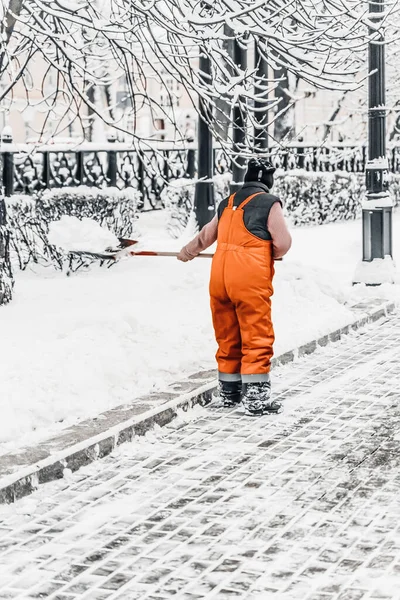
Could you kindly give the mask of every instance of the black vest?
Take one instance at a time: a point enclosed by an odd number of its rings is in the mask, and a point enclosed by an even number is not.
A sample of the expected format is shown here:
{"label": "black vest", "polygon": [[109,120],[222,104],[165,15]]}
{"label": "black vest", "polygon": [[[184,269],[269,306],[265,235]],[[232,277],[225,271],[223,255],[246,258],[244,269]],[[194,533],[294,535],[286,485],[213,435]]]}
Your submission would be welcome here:
{"label": "black vest", "polygon": [[[246,228],[250,233],[263,240],[272,240],[271,236],[267,228],[267,223],[270,211],[273,205],[277,202],[282,203],[279,198],[269,193],[267,186],[260,182],[246,182],[236,193],[234,199],[234,206],[238,206],[248,197],[256,193],[262,192],[248,203],[244,208],[244,223]],[[218,209],[218,219],[220,219],[223,211],[228,205],[229,197],[220,203]]]}

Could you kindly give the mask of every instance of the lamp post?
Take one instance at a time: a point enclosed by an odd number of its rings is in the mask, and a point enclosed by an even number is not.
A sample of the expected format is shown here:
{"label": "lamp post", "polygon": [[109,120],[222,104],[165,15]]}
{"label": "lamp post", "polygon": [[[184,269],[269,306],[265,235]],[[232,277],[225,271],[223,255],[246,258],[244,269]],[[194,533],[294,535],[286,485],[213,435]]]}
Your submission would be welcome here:
{"label": "lamp post", "polygon": [[[230,188],[232,193],[238,190],[243,183],[245,171],[245,160],[244,153],[246,146],[246,121],[245,116],[241,107],[240,96],[233,109],[233,153],[232,176],[232,182]],[[235,38],[233,56],[235,65],[239,68],[237,69],[243,71],[247,68],[247,49],[244,40],[240,41]]]}
{"label": "lamp post", "polygon": [[[211,116],[211,108],[206,99],[200,97],[199,102],[198,141],[198,179],[195,186],[194,209],[198,225],[200,230],[215,216],[215,205],[213,181],[213,145],[212,134],[209,127],[208,122]],[[209,58],[206,53],[204,48],[201,48],[199,63],[200,78],[205,85],[211,84],[211,63]]]}
{"label": "lamp post", "polygon": [[384,34],[380,27],[384,15],[385,5],[385,0],[369,0],[369,16],[370,22],[369,33],[370,39],[368,53],[369,76],[368,85],[368,158],[366,168],[366,196],[362,206],[363,248],[363,261],[358,265],[354,279],[354,283],[365,283],[369,285],[378,285],[388,282],[392,283],[394,275],[394,264],[392,258],[392,209],[393,205],[388,188],[389,167],[386,152],[386,117],[385,94],[385,55]]}

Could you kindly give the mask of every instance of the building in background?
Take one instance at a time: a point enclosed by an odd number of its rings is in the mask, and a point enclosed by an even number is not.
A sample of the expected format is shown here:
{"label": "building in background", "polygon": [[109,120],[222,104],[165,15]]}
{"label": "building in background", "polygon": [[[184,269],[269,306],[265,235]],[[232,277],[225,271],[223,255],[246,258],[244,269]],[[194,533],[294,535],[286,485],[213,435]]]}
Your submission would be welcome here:
{"label": "building in background", "polygon": [[[30,65],[32,84],[29,91],[29,103],[23,85],[19,83],[14,88],[12,98],[2,104],[0,114],[0,127],[11,126],[15,142],[64,141],[70,140],[74,144],[85,139],[104,142],[112,132],[119,141],[130,141],[129,131],[146,140],[163,140],[176,141],[183,138],[196,137],[197,113],[190,97],[181,83],[159,65],[158,73],[155,68],[157,60],[154,56],[154,62],[151,68],[142,62],[144,78],[134,73],[132,78],[136,84],[132,99],[125,77],[121,77],[107,91],[98,86],[93,91],[94,102],[100,113],[106,114],[110,103],[113,111],[113,118],[119,125],[114,131],[98,117],[92,115],[90,129],[88,116],[80,122],[64,103],[60,94],[56,103],[52,103],[58,83],[57,70],[49,70],[40,58],[33,60]],[[365,104],[366,92],[365,85],[356,92],[348,93],[314,89],[300,81],[294,90],[288,90],[293,106],[285,117],[290,123],[290,134],[288,140],[314,144],[329,141],[350,144],[363,142],[366,138],[367,124],[367,112]],[[388,128],[390,132],[396,115],[390,115]],[[269,130],[272,137],[275,128],[271,125]]]}

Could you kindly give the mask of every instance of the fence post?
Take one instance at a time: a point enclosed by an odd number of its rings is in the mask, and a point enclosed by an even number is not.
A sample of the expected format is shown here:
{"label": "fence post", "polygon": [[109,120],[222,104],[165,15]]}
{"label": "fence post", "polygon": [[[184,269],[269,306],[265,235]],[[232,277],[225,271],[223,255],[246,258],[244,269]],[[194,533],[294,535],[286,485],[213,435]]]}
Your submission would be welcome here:
{"label": "fence post", "polygon": [[[3,168],[2,177],[3,181],[4,193],[6,197],[10,197],[13,193],[14,189],[14,153],[5,151],[3,154]],[[1,139],[2,144],[11,144],[13,140],[12,131],[10,127],[5,127],[2,132]]]}
{"label": "fence post", "polygon": [[[195,176],[195,149],[192,147],[188,149],[187,156],[187,162],[186,177],[193,179]],[[187,142],[191,144],[194,142],[194,137],[189,137],[191,138],[187,138]]]}
{"label": "fence post", "polygon": [[345,170],[344,168],[343,151],[343,147],[341,150],[341,158],[337,163],[337,170],[341,171]]}
{"label": "fence post", "polygon": [[142,198],[142,203],[143,207],[145,207],[147,198],[146,199],[145,188],[145,183],[144,179],[145,177],[143,160],[140,152],[138,152],[137,155],[137,162],[138,160],[137,168],[138,190],[140,191]]}
{"label": "fence post", "polygon": [[168,182],[169,178],[169,156],[170,154],[168,150],[164,150],[163,153],[163,176],[165,181]]}
{"label": "fence post", "polygon": [[317,148],[315,147],[313,147],[313,163],[312,167],[314,172],[317,172],[318,168],[318,159]]}
{"label": "fence post", "polygon": [[83,185],[84,183],[84,152],[80,150],[79,149],[76,153],[76,178],[78,185]]}
{"label": "fence post", "polygon": [[[108,164],[107,174],[108,186],[116,187],[117,183],[117,151],[108,149],[110,150],[107,150]],[[108,143],[116,143],[116,137],[112,134],[108,136]]]}
{"label": "fence post", "polygon": [[50,168],[50,154],[48,151],[44,151],[46,152],[43,152],[43,162],[42,183],[42,187],[46,189],[50,189],[50,175],[51,177]]}
{"label": "fence post", "polygon": [[[300,170],[304,168],[305,161],[304,148],[305,147],[301,146],[297,147],[297,166]],[[302,143],[304,138],[301,136],[298,137],[298,143]]]}

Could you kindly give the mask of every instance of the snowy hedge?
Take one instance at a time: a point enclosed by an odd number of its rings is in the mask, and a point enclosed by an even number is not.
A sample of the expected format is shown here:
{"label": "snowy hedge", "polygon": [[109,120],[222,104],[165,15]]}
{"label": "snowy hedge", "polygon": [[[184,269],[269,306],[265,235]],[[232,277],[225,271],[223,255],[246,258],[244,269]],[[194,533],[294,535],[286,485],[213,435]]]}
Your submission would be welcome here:
{"label": "snowy hedge", "polygon": [[[161,194],[161,200],[167,212],[166,228],[170,235],[175,238],[180,237],[187,225],[194,203],[194,197],[196,180],[183,178],[171,181],[169,185],[164,188]],[[213,180],[215,196],[217,205],[225,198],[229,195],[229,188],[231,177],[230,173],[226,173],[221,175],[215,176]]]}
{"label": "snowy hedge", "polygon": [[293,225],[299,226],[304,225],[319,224],[356,218],[361,213],[361,201],[365,193],[364,178],[363,174],[355,174],[342,171],[332,172],[310,172],[302,170],[294,170],[289,172],[279,171],[276,174],[273,192],[284,201],[285,212]]}
{"label": "snowy hedge", "polygon": [[[273,192],[283,200],[285,212],[292,224],[296,226],[319,224],[357,218],[361,213],[361,202],[365,195],[364,174],[355,174],[342,171],[330,172],[311,172],[303,170],[286,171],[280,170],[275,173],[275,183]],[[163,199],[168,213],[167,228],[172,237],[179,237],[186,227],[193,207],[195,180],[180,179],[173,182],[163,190]],[[229,195],[230,173],[214,178],[214,184],[216,195],[216,204]],[[395,205],[400,204],[400,175],[391,175],[390,189]]]}
{"label": "snowy hedge", "polygon": [[[365,184],[365,175],[361,173],[349,173],[344,171],[328,172],[309,172],[302,170],[295,170],[287,172],[278,171],[273,192],[283,199],[286,214],[294,226],[315,225],[344,220],[351,220],[361,216],[361,203],[365,198],[366,191]],[[395,206],[400,205],[400,174],[390,174],[390,191]]]}
{"label": "snowy hedge", "polygon": [[50,262],[57,268],[63,268],[64,258],[63,252],[48,241],[50,223],[58,221],[64,216],[92,219],[118,237],[128,237],[132,234],[137,216],[137,208],[141,195],[137,190],[131,188],[124,190],[114,188],[98,189],[81,186],[74,188],[65,188],[50,190],[36,196],[28,196],[16,195],[6,199],[8,222],[11,233],[11,249],[16,255],[20,269],[24,269],[29,263]]}
{"label": "snowy hedge", "polygon": [[20,269],[25,269],[29,263],[46,263],[50,262],[58,268],[62,268],[63,260],[62,254],[54,247],[49,244],[47,239],[48,229],[48,224],[45,220],[41,219],[36,209],[36,199],[31,196],[15,195],[6,199],[7,221],[10,232],[10,248],[13,259],[17,260]]}

